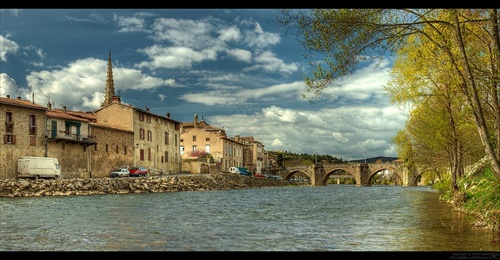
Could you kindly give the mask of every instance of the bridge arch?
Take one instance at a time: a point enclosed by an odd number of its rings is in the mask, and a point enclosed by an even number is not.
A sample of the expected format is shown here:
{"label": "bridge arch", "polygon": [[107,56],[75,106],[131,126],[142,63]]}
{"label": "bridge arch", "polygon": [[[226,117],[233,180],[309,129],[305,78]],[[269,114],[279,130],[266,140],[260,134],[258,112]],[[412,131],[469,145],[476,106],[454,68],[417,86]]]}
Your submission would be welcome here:
{"label": "bridge arch", "polygon": [[305,176],[311,181],[311,177],[309,173],[308,175],[308,172],[301,169],[296,169],[298,170],[292,170],[289,172],[284,175],[286,176],[283,176],[284,179],[289,180],[296,174],[298,173],[302,173]]}
{"label": "bridge arch", "polygon": [[379,168],[371,169],[371,172],[368,179],[368,182],[371,186],[372,179],[378,174],[385,171],[391,172],[391,173],[396,175],[397,179],[396,181],[396,185],[398,185],[398,181],[402,183],[403,178],[402,173],[400,170],[396,169],[395,168],[388,165],[386,165]]}
{"label": "bridge arch", "polygon": [[403,186],[416,186],[416,180],[419,175],[416,170],[409,171],[404,164],[394,163],[371,163],[367,164],[359,163],[338,163],[336,164],[316,164],[312,166],[302,166],[286,168],[283,174],[285,179],[289,180],[294,175],[299,172],[303,173],[305,176],[309,177],[312,186],[326,186],[330,176],[340,171],[350,174],[355,180],[356,186],[371,186],[370,182],[374,175],[386,170],[397,176]]}
{"label": "bridge arch", "polygon": [[[328,182],[328,181],[332,175],[340,177],[341,176],[345,178],[348,176],[348,178],[354,178],[355,180],[355,176],[352,172],[352,170],[350,171],[346,170],[342,168],[333,168],[331,169],[327,169],[329,170],[324,172],[327,173],[322,177],[322,181],[320,182],[327,184]],[[348,173],[346,174],[334,174],[339,172],[344,173]]]}

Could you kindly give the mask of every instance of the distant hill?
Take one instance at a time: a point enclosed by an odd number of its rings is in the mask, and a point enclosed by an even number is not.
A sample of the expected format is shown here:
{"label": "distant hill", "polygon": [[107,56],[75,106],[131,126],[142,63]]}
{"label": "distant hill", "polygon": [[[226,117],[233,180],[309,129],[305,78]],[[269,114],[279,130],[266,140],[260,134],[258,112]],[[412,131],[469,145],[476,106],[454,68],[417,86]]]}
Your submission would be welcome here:
{"label": "distant hill", "polygon": [[[391,157],[377,156],[379,157],[366,158],[366,163],[374,163],[379,160],[383,161],[384,162],[391,162],[398,159],[398,157]],[[352,160],[348,162],[364,163],[365,161],[365,159],[359,159],[357,160]]]}

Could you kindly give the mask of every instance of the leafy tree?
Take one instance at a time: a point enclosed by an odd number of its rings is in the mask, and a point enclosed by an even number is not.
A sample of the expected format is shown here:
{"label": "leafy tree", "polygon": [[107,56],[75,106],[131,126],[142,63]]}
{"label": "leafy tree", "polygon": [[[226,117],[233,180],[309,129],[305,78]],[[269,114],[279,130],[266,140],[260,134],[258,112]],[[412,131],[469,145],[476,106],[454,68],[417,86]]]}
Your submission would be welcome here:
{"label": "leafy tree", "polygon": [[[278,10],[278,22],[297,35],[302,45],[309,51],[307,57],[311,59],[310,64],[313,69],[310,76],[305,76],[306,92],[312,95],[303,97],[313,101],[320,99],[324,94],[327,87],[335,86],[336,80],[355,71],[360,63],[369,60],[375,61],[387,53],[394,54],[406,46],[419,46],[421,50],[430,52],[429,57],[437,57],[435,68],[439,68],[441,77],[435,79],[438,86],[442,83],[457,87],[463,95],[465,103],[475,123],[485,153],[489,158],[496,177],[500,179],[500,104],[498,100],[498,93],[500,74],[500,43],[498,22],[500,18],[496,9],[379,9],[297,10]],[[317,62],[315,53],[323,57],[322,62]],[[422,67],[429,66],[427,62]]]}

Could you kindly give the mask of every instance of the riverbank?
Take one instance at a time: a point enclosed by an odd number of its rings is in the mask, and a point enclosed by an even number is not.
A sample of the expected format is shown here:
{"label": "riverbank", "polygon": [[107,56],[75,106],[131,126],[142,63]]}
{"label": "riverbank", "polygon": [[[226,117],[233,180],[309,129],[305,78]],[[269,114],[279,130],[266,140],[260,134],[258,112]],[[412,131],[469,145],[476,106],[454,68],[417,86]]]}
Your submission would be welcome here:
{"label": "riverbank", "polygon": [[166,176],[114,178],[64,179],[51,180],[43,179],[34,180],[28,179],[10,179],[0,180],[0,197],[30,197],[53,196],[70,196],[91,195],[114,194],[141,193],[175,192],[180,191],[194,191],[213,190],[236,189],[243,189],[265,187],[276,187],[292,185],[297,185],[289,181],[278,179],[248,177],[235,174],[218,173],[216,174],[193,174]]}

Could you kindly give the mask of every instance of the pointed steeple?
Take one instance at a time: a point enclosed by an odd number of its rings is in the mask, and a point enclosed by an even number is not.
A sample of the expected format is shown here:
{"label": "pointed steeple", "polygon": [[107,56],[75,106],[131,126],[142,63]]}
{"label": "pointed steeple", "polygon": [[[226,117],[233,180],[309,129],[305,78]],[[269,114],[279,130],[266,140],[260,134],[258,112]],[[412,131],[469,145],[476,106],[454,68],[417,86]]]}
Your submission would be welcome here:
{"label": "pointed steeple", "polygon": [[112,66],[111,55],[111,51],[110,49],[108,59],[107,74],[106,79],[105,94],[104,101],[101,106],[104,106],[112,103],[113,99],[113,96],[115,96],[114,83],[113,79]]}

